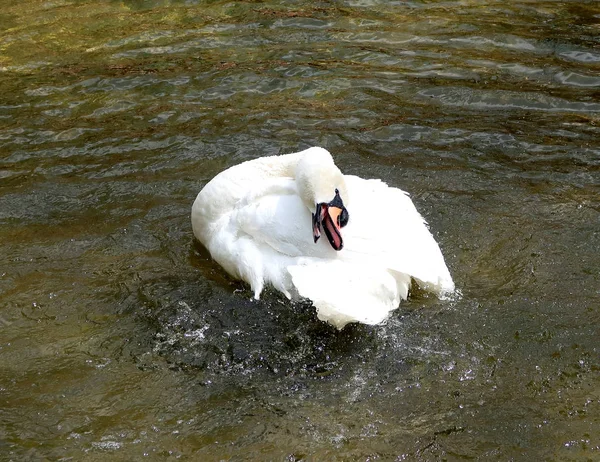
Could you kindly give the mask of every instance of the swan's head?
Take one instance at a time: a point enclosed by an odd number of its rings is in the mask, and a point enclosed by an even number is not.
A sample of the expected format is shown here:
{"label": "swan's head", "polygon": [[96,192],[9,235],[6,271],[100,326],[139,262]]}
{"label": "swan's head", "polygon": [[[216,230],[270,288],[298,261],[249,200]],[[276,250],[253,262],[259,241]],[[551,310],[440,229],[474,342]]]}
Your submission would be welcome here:
{"label": "swan's head", "polygon": [[312,213],[312,227],[314,242],[318,241],[322,229],[333,249],[340,250],[344,247],[341,230],[348,222],[349,214],[344,204],[348,199],[346,184],[342,173],[334,163],[330,153],[324,149],[315,147],[309,149],[304,152],[296,167],[295,175],[299,193],[304,203]]}

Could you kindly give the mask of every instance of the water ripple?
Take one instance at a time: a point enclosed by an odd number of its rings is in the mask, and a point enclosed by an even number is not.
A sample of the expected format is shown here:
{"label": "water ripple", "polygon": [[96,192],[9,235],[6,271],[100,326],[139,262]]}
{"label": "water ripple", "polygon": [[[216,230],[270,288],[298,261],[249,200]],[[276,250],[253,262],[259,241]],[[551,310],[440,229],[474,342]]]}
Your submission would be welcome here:
{"label": "water ripple", "polygon": [[444,88],[430,88],[419,91],[418,95],[425,98],[434,98],[444,105],[466,107],[477,109],[503,109],[556,112],[595,113],[600,111],[600,103],[569,101],[564,99],[536,93],[493,90],[492,91],[478,90],[462,87],[446,87]]}

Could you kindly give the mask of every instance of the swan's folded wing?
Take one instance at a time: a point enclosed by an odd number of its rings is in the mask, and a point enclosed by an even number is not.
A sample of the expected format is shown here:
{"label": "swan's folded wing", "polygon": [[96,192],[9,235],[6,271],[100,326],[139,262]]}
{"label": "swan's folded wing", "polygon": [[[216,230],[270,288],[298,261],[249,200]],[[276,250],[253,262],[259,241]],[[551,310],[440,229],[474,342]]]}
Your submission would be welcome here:
{"label": "swan's folded wing", "polygon": [[345,246],[343,258],[348,261],[358,262],[363,261],[377,262],[388,269],[409,275],[417,280],[422,287],[439,293],[454,291],[454,285],[439,247],[430,232],[425,222],[406,193],[399,189],[389,187],[379,180],[366,180],[353,176],[346,176],[348,188],[351,193],[349,206],[350,220],[343,232]]}
{"label": "swan's folded wing", "polygon": [[336,253],[323,238],[315,244],[313,238],[311,225],[312,221],[311,214],[296,194],[285,193],[282,189],[278,192],[257,196],[253,200],[240,204],[232,218],[239,225],[239,229],[248,235],[257,243],[267,245],[277,252],[290,257],[305,257],[318,256],[326,258],[336,258]]}

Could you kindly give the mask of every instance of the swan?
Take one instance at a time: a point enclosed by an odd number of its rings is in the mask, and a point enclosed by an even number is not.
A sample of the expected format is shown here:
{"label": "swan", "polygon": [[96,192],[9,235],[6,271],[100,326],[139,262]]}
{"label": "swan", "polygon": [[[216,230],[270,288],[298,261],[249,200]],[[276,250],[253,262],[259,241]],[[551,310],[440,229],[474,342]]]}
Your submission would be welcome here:
{"label": "swan", "polygon": [[238,164],[218,174],[199,192],[192,206],[191,217],[194,236],[207,248],[213,258],[229,274],[248,283],[257,300],[267,282],[290,299],[300,297],[310,299],[316,308],[318,318],[340,329],[352,321],[373,325],[382,323],[408,294],[412,279],[422,288],[440,295],[454,291],[454,284],[439,247],[406,192],[389,186],[380,180],[342,174],[328,151],[318,146],[297,153],[264,157]]}

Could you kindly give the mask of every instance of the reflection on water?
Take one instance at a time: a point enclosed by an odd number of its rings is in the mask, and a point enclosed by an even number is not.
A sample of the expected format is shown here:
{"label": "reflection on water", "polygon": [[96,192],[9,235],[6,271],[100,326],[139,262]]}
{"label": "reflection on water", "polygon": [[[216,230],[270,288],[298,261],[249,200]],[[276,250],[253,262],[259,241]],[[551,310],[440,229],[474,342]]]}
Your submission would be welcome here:
{"label": "reflection on water", "polygon": [[[0,12],[0,86],[0,342],[1,452],[8,460],[138,458],[335,460],[471,458],[596,459],[600,453],[599,309],[600,59],[598,36],[600,9],[596,2],[320,2],[60,2],[10,3]],[[245,159],[300,150],[313,144],[330,148],[343,172],[382,179],[409,191],[439,241],[462,296],[441,301],[418,292],[382,327],[352,325],[340,332],[318,321],[309,303],[292,304],[272,292],[256,303],[247,287],[227,276],[192,239],[189,212],[196,193],[215,173]]]}

